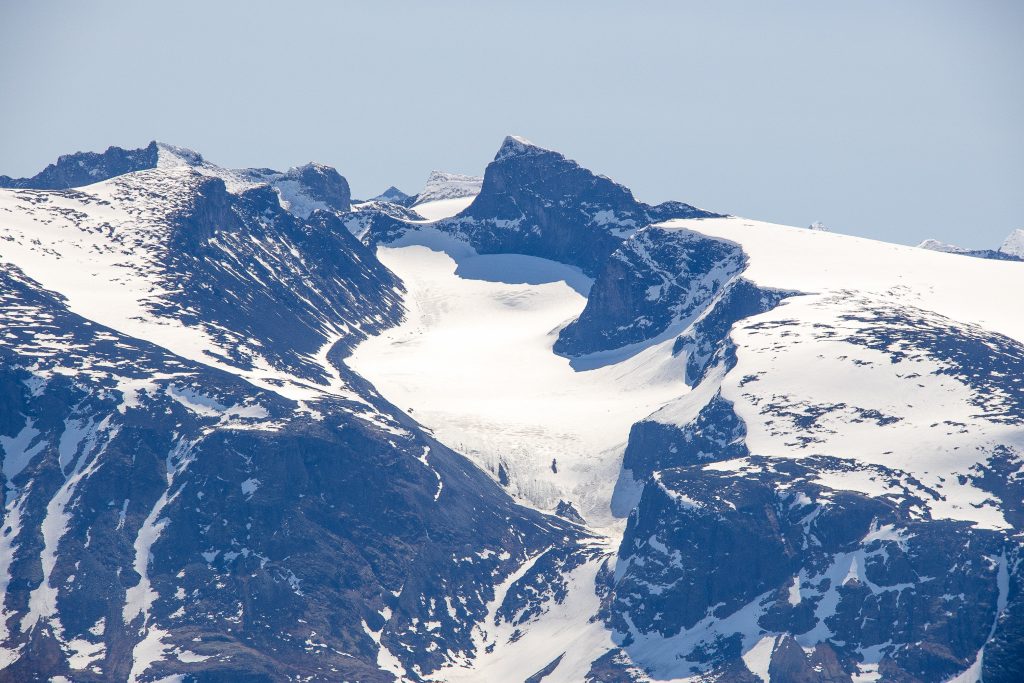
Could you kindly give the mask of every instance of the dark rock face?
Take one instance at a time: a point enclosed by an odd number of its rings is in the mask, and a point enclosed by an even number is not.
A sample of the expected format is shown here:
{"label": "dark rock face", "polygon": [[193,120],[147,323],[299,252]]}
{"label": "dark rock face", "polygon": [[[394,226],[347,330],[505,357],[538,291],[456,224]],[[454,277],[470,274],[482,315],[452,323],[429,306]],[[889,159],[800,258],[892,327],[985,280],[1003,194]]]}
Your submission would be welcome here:
{"label": "dark rock face", "polygon": [[[185,313],[186,322],[220,321],[240,341],[247,339],[267,340],[262,348],[279,362],[294,367],[304,365],[300,355],[313,353],[332,337],[331,321],[360,322],[359,327],[344,335],[346,348],[399,319],[403,313],[396,290],[401,283],[347,230],[340,218],[329,212],[314,212],[306,221],[281,208],[272,189],[260,186],[237,197],[226,192],[219,178],[204,179],[193,201],[174,220],[179,234],[192,236],[187,244],[169,254],[169,276],[184,282],[180,295],[172,300],[170,312],[179,308],[195,310],[194,318]],[[233,361],[245,363],[241,355]]]}
{"label": "dark rock face", "polygon": [[[322,417],[314,419],[275,393],[257,390],[232,375],[195,364],[80,319],[16,269],[1,270],[5,339],[0,345],[0,412],[5,420],[2,432],[7,569],[2,648],[12,663],[0,673],[0,680],[46,680],[58,674],[74,680],[125,680],[134,674],[150,681],[170,673],[194,674],[195,680],[283,680],[300,675],[316,680],[392,681],[394,677],[377,666],[380,639],[406,668],[429,672],[443,661],[439,652],[472,651],[471,629],[485,614],[495,584],[530,555],[580,535],[574,526],[516,507],[482,472],[428,437],[369,392],[368,406],[328,397],[315,404]],[[53,371],[62,367],[80,368],[79,374]]]}
{"label": "dark rock face", "polygon": [[585,525],[585,521],[573,505],[572,503],[562,500],[561,499],[556,507],[555,514],[560,517],[581,525]]}
{"label": "dark rock face", "polygon": [[0,187],[30,189],[65,189],[87,185],[130,172],[153,168],[157,166],[158,148],[156,142],[151,142],[145,148],[129,150],[111,145],[104,153],[82,152],[62,156],[53,164],[31,178],[13,178],[6,176],[0,176]]}
{"label": "dark rock face", "polygon": [[380,243],[387,243],[399,237],[409,229],[409,222],[425,220],[415,210],[394,203],[379,201],[371,201],[361,205],[340,217],[351,234],[368,246],[373,248]]}
{"label": "dark rock face", "polygon": [[[664,648],[681,647],[678,654],[699,670],[722,673],[741,654],[731,643],[738,638],[744,652],[764,634],[780,634],[771,650],[771,680],[844,681],[857,666],[876,665],[886,680],[942,681],[970,665],[990,634],[1013,628],[1007,599],[1021,590],[1021,576],[1011,570],[1021,553],[1021,545],[1002,532],[975,528],[964,522],[922,519],[912,514],[913,504],[831,489],[815,482],[821,473],[855,467],[842,460],[812,457],[797,461],[750,457],[747,466],[721,471],[698,465],[663,470],[653,475],[628,523],[607,608],[609,622],[621,635],[624,650],[649,646],[652,638],[665,640]],[[992,664],[994,675],[1001,665],[1018,672],[1019,659],[1002,648]],[[704,631],[709,615],[718,621]],[[799,645],[815,649],[809,657]],[[1001,642],[1015,638],[1012,631]]]}
{"label": "dark rock face", "polygon": [[463,213],[443,226],[462,235],[481,253],[520,253],[547,258],[578,267],[590,276],[596,275],[607,258],[627,236],[655,220],[714,215],[677,202],[655,209],[637,201],[628,189],[603,176],[596,175],[562,155],[510,137],[506,139],[492,163],[487,167],[481,192]]}
{"label": "dark rock face", "polygon": [[730,403],[718,393],[699,413],[696,419],[682,427],[649,419],[638,422],[632,426],[623,459],[623,469],[628,471],[633,479],[643,482],[662,469],[746,456],[750,453],[744,440],[746,433],[745,425],[735,414]]}
{"label": "dark rock face", "polygon": [[768,672],[771,680],[788,681],[795,683],[848,683],[852,680],[850,674],[843,670],[834,650],[827,644],[817,644],[809,657],[793,637],[788,635],[778,638],[771,656]]}
{"label": "dark rock face", "polygon": [[549,663],[537,672],[526,679],[524,683],[540,683],[557,668],[565,654],[563,653]]}
{"label": "dark rock face", "polygon": [[[597,175],[558,153],[543,149],[518,138],[508,137],[485,172],[481,190],[469,207],[455,217],[435,222],[431,226],[466,241],[480,253],[516,253],[546,258],[577,267],[592,277],[599,273],[604,262],[627,237],[652,222],[678,218],[708,217],[716,215],[676,201],[653,207],[637,201],[628,189],[603,176]],[[396,231],[371,238],[375,242],[391,241],[397,237]]]}
{"label": "dark rock face", "polygon": [[743,277],[732,279],[722,290],[719,297],[686,332],[678,337],[673,347],[673,354],[687,353],[686,382],[692,386],[699,384],[711,368],[721,362],[727,371],[735,365],[734,351],[728,337],[733,324],[746,318],[772,310],[785,298],[793,293],[758,286]]}
{"label": "dark rock face", "polygon": [[583,313],[561,331],[554,348],[558,354],[573,356],[614,349],[654,339],[674,329],[681,332],[709,307],[713,299],[745,268],[745,257],[738,245],[722,240],[711,239],[687,230],[666,229],[654,226],[640,231],[624,242],[605,262],[595,281]]}
{"label": "dark rock face", "polygon": [[[1024,586],[1019,579],[1010,582],[1005,608],[991,638],[985,647],[982,671],[983,680],[992,683],[1009,683],[1019,680],[1024,669],[1024,650],[1021,646],[1024,641]],[[1020,554],[1016,555],[1019,563]]]}
{"label": "dark rock face", "polygon": [[968,250],[960,253],[964,255],[978,258],[982,258],[994,260],[1015,261],[1024,261],[1020,256],[997,250],[986,249],[984,250]]}
{"label": "dark rock face", "polygon": [[559,154],[508,137],[486,171],[481,192],[470,206],[459,216],[458,229],[479,252],[486,253],[513,252],[542,257],[577,266],[589,274],[594,274],[598,265],[616,248],[625,235],[648,222],[643,206],[636,201],[629,190],[605,177],[595,175]]}
{"label": "dark rock face", "polygon": [[[585,683],[640,683],[649,680],[642,668],[633,664],[627,654],[621,650],[613,649],[595,660],[587,676]],[[752,678],[749,683],[755,683]]]}

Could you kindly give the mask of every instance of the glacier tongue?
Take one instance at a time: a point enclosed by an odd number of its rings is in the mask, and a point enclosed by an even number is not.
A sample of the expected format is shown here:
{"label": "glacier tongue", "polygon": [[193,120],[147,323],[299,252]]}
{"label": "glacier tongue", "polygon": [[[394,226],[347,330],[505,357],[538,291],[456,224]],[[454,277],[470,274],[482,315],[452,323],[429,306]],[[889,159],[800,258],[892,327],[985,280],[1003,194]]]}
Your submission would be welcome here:
{"label": "glacier tongue", "polygon": [[379,247],[378,258],[404,281],[407,318],[398,326],[360,344],[346,363],[373,383],[390,400],[454,448],[470,456],[496,478],[508,477],[510,491],[531,504],[551,511],[560,500],[572,501],[588,521],[600,525],[611,522],[609,505],[630,425],[688,389],[681,381],[683,360],[670,355],[671,339],[623,362],[584,372],[573,371],[569,361],[550,352],[558,329],[582,311],[589,280],[576,269],[539,258],[512,254],[479,256],[468,245],[446,238],[441,252],[438,235],[419,237],[433,247],[416,245]]}

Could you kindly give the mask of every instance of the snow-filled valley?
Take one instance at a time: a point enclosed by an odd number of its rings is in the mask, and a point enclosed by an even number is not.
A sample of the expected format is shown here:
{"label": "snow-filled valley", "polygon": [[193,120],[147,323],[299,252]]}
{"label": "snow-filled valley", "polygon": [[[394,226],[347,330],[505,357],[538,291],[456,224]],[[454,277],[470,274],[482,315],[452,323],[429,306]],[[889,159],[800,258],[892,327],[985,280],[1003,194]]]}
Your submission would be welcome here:
{"label": "snow-filled valley", "polygon": [[496,478],[505,477],[511,482],[510,490],[527,503],[552,511],[560,500],[572,502],[585,519],[600,527],[611,524],[610,501],[630,426],[688,389],[680,382],[681,360],[671,357],[668,341],[621,363],[586,371],[575,371],[568,360],[550,351],[559,328],[582,311],[591,280],[577,270],[545,259],[520,255],[479,255],[465,245],[429,231],[413,243],[380,247],[377,255],[405,284],[406,317],[400,325],[362,343],[345,362],[371,382],[392,402],[427,427],[444,443],[472,458]]}
{"label": "snow-filled valley", "polygon": [[435,170],[417,196],[396,190],[353,204],[346,179],[321,163],[287,170],[221,168],[189,150],[163,144],[62,157],[43,172],[0,189],[0,426],[3,517],[0,553],[0,681],[296,681],[568,683],[1015,682],[1024,674],[1024,425],[1024,263],[1014,260],[1015,237],[993,256],[942,245],[917,248],[717,214],[676,201],[648,206],[624,187],[524,138],[508,137],[481,178]]}

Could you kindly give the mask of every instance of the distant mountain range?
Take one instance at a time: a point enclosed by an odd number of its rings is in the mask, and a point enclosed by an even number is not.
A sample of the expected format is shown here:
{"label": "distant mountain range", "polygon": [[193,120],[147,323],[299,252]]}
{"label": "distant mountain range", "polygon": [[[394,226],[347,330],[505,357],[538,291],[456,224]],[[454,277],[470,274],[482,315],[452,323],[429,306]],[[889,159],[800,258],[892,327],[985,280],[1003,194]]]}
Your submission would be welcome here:
{"label": "distant mountain range", "polygon": [[434,171],[416,196],[392,189],[357,202],[339,171],[315,162],[288,170],[222,168],[190,150],[154,142],[141,149],[65,155],[31,179],[0,178],[0,465],[3,515],[0,537],[0,681],[262,682],[279,681],[594,683],[696,681],[728,683],[1017,682],[1024,679],[1024,323],[1016,296],[1024,287],[1024,231],[1016,231],[998,250],[978,252],[929,241],[916,248],[730,216],[678,202],[646,205],[622,185],[520,137],[509,136],[480,178]]}
{"label": "distant mountain range", "polygon": [[942,242],[932,239],[925,240],[917,246],[920,248],[961,255],[999,260],[1024,261],[1024,229],[1017,229],[1010,234],[999,248],[995,250],[986,249],[980,250],[973,250]]}

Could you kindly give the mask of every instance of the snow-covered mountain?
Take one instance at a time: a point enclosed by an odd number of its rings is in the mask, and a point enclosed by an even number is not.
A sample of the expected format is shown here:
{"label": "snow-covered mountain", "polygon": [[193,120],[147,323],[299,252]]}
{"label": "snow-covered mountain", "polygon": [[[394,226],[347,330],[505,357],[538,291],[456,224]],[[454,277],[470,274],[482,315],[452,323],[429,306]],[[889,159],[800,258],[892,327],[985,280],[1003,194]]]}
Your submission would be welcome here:
{"label": "snow-covered mountain", "polygon": [[1000,247],[999,251],[1004,254],[1007,254],[1024,260],[1024,229],[1016,229],[1009,235]]}
{"label": "snow-covered mountain", "polygon": [[436,170],[433,170],[429,175],[424,187],[416,197],[414,204],[423,204],[436,201],[474,197],[480,192],[483,180],[481,177]]}
{"label": "snow-covered mountain", "polygon": [[410,202],[394,194],[351,206],[347,182],[332,168],[227,170],[171,145],[65,156],[33,179],[3,179],[0,201],[0,418],[4,515],[0,547],[0,680],[664,682],[1019,681],[1024,673],[1024,322],[1013,295],[1024,287],[1024,266],[721,215],[676,202],[650,207],[617,183],[521,138],[509,137],[479,180],[447,174]]}
{"label": "snow-covered mountain", "polygon": [[415,200],[415,197],[405,193],[393,186],[389,186],[384,192],[371,199],[370,201],[386,202],[403,206],[407,206]]}

